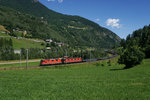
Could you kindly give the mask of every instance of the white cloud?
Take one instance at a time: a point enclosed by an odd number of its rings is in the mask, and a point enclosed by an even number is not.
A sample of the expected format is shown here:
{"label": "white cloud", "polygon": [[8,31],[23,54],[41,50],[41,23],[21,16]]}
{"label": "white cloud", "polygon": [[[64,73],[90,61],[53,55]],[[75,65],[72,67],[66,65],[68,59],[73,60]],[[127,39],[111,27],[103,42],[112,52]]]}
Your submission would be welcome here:
{"label": "white cloud", "polygon": [[48,0],[49,2],[54,1],[56,0]]}
{"label": "white cloud", "polygon": [[65,0],[58,0],[59,3],[61,3]]}
{"label": "white cloud", "polygon": [[107,18],[106,24],[107,26],[111,26],[112,28],[117,27],[115,28],[120,28],[121,27],[120,23],[119,25],[120,19],[115,19],[109,18],[108,20]]}
{"label": "white cloud", "polygon": [[97,22],[99,22],[101,20],[98,18],[94,20]]}
{"label": "white cloud", "polygon": [[62,0],[58,0],[59,3],[62,3],[64,1]]}
{"label": "white cloud", "polygon": [[[49,2],[53,2],[57,0],[55,0],[46,0]],[[62,3],[64,1],[62,0],[58,0],[58,3]]]}

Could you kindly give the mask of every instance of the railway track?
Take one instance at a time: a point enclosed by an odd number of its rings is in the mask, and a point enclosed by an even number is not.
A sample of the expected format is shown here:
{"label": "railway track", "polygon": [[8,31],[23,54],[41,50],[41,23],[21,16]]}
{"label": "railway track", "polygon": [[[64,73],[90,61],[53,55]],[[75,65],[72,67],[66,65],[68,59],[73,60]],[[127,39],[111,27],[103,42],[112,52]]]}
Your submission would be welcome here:
{"label": "railway track", "polygon": [[63,64],[55,65],[41,66],[31,66],[25,67],[27,66],[21,67],[4,67],[0,68],[0,70],[15,70],[28,69],[35,69],[44,68],[48,67],[46,68],[51,67],[61,66],[70,65],[79,64],[88,63],[86,62],[79,62],[81,63],[77,63]]}
{"label": "railway track", "polygon": [[[92,62],[100,61],[101,60],[105,60],[112,59],[118,56],[116,55],[114,55],[110,57],[106,57],[99,59],[87,59],[82,61],[84,62],[76,63],[65,64],[55,65],[51,65],[47,66],[46,67],[50,67],[61,66],[69,65],[80,64]],[[34,69],[45,68],[45,67],[45,66],[31,66],[27,67],[26,66],[22,67],[6,67],[0,68],[0,70],[19,70],[30,69]]]}

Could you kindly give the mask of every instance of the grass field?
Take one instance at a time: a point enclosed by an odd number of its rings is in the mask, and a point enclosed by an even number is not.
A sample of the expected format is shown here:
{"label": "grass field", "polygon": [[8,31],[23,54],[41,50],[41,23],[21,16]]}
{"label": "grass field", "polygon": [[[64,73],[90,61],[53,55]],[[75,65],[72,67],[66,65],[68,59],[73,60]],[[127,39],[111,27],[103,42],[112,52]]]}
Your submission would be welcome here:
{"label": "grass field", "polygon": [[[26,63],[17,63],[15,64],[0,64],[0,68],[7,68],[10,67],[8,68],[13,67],[26,67]],[[40,64],[40,62],[28,62],[28,65],[29,67],[34,66],[39,66]]]}
{"label": "grass field", "polygon": [[[27,48],[45,48],[45,46],[42,46],[41,43],[45,41],[42,40],[36,40],[41,42],[37,42],[33,41],[33,39],[28,40],[30,39],[24,39],[26,38],[19,39],[12,37],[9,36],[9,35],[2,33],[0,33],[0,36],[3,36],[1,37],[0,38],[10,39],[11,37],[13,44],[13,46],[16,51],[16,49]],[[8,37],[7,38],[7,36],[8,36]]]}
{"label": "grass field", "polygon": [[0,36],[9,36],[9,35],[5,33],[1,33],[0,31]]}
{"label": "grass field", "polygon": [[107,61],[100,62],[90,63],[75,65],[68,65],[60,66],[49,68],[45,67],[45,68],[26,70],[16,70],[0,71],[0,96],[1,100],[150,100],[150,59],[148,59],[144,60],[142,64],[133,68],[125,70],[121,70],[124,66],[123,65],[119,65],[116,63],[116,59],[115,59],[111,61],[111,66],[108,66]]}
{"label": "grass field", "polygon": [[[41,45],[42,42],[36,42],[31,40],[26,40],[26,39],[15,39],[15,38],[12,38],[13,44],[14,45],[14,49],[20,49],[20,48],[44,48],[44,46]],[[43,42],[44,42],[44,41]]]}

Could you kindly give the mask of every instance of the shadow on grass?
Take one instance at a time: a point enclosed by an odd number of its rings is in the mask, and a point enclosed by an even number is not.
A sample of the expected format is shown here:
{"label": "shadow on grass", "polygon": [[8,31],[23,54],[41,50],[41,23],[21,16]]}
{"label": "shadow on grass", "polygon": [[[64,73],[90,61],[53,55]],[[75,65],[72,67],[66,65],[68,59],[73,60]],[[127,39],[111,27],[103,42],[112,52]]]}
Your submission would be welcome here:
{"label": "shadow on grass", "polygon": [[110,71],[114,71],[125,70],[132,68],[133,67],[125,67],[121,68],[115,69],[110,69]]}
{"label": "shadow on grass", "polygon": [[40,68],[45,69],[59,69],[72,68],[70,66],[64,65],[51,65],[47,66],[40,66]]}
{"label": "shadow on grass", "polygon": [[126,69],[123,68],[119,69],[110,69],[110,71],[115,71],[124,70]]}

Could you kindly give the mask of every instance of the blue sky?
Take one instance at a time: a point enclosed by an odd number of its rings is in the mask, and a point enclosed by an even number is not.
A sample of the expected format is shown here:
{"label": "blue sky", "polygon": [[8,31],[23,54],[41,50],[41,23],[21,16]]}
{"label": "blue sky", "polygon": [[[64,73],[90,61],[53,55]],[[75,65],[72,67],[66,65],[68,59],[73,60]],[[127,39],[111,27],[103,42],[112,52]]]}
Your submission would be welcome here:
{"label": "blue sky", "polygon": [[53,11],[59,12],[64,14],[73,15],[77,15],[88,19],[93,21],[97,23],[101,26],[109,29],[114,32],[119,36],[122,38],[126,38],[127,35],[138,29],[150,24],[150,0],[39,0],[39,1],[50,9],[55,10]]}

